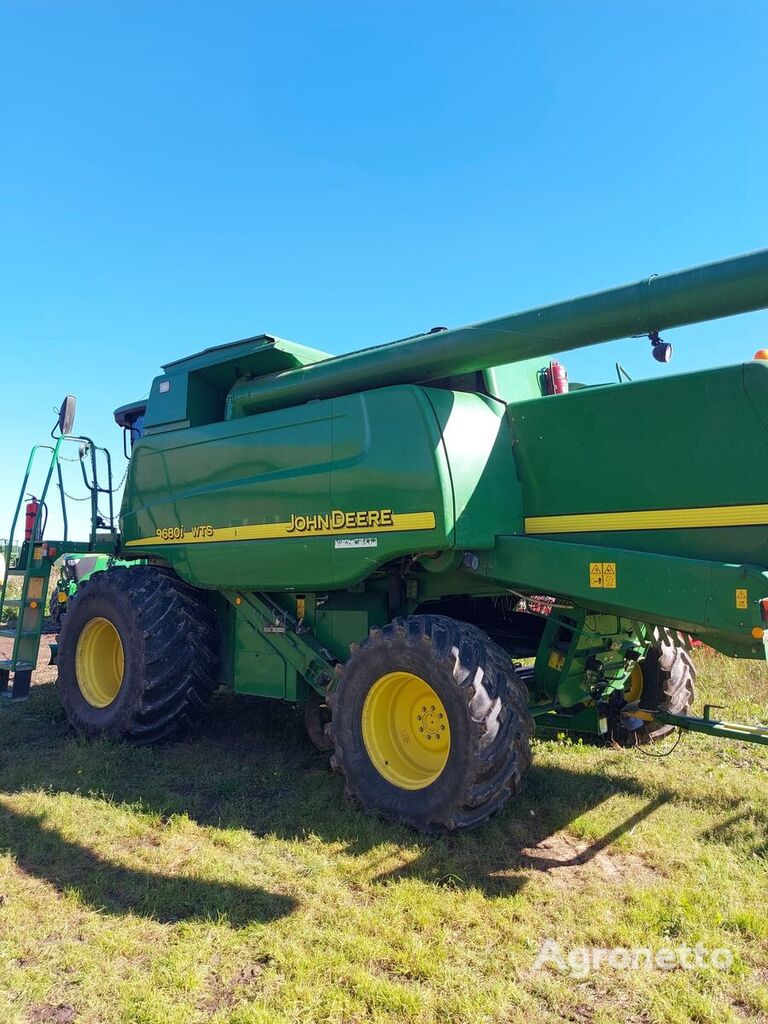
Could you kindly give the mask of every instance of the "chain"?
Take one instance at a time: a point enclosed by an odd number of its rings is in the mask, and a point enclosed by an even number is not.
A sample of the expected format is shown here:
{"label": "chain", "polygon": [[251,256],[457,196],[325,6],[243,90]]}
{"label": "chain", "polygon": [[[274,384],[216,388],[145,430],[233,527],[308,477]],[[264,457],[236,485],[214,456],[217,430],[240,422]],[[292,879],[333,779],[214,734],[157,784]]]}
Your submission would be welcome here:
{"label": "chain", "polygon": [[[111,488],[113,494],[121,488],[125,482],[130,468],[130,460],[126,465],[126,467],[122,477],[118,483]],[[77,497],[70,494],[62,488],[62,492],[66,498],[74,502],[83,502],[91,500],[91,496],[87,495],[84,497]],[[64,461],[75,462],[79,460],[66,460]]]}
{"label": "chain", "polygon": [[128,460],[125,470],[121,479],[112,489],[113,493],[120,489],[126,480],[131,463]]}
{"label": "chain", "polygon": [[[69,500],[76,503],[82,503],[91,500],[91,495],[87,495],[83,497],[77,497],[70,494],[62,487],[61,490],[64,496]],[[112,489],[113,494],[121,488],[125,482],[130,468],[130,460],[126,465],[125,470],[121,479]],[[96,512],[103,522],[111,521],[110,517],[106,516],[97,505]],[[76,459],[66,459],[63,461],[74,462],[80,461]]]}

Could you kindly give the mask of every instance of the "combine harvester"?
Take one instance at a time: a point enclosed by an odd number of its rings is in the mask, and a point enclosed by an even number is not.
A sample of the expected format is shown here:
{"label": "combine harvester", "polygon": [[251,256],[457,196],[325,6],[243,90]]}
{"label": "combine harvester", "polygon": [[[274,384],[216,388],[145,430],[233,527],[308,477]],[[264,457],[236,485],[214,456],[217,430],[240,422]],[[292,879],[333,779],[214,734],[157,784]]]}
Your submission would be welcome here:
{"label": "combine harvester", "polygon": [[[304,704],[310,736],[331,755],[351,794],[364,808],[428,832],[470,827],[484,821],[518,790],[529,760],[534,723],[638,745],[679,729],[767,744],[768,728],[692,715],[695,673],[686,638],[692,636],[733,657],[764,659],[768,614],[768,483],[768,364],[762,360],[652,380],[570,388],[553,354],[614,339],[641,335],[662,363],[671,352],[659,331],[768,307],[768,250],[454,330],[442,330],[334,358],[265,334],[167,364],[146,399],[114,413],[130,442],[130,463],[119,521],[114,517],[108,453],[72,433],[73,399],[64,401],[54,444],[33,450],[47,460],[43,493],[28,511],[23,553],[5,574],[23,578],[12,656],[0,664],[0,684],[15,699],[26,697],[37,656],[50,568],[60,553],[101,553],[143,565],[113,567],[83,582],[69,603],[58,642],[58,685],[68,720],[80,735],[138,742],[173,739],[202,716],[216,687]],[[48,539],[41,534],[44,501],[58,484],[67,523],[60,460],[64,449],[78,450],[92,505],[88,540]],[[13,540],[27,488],[28,468],[11,534]]]}

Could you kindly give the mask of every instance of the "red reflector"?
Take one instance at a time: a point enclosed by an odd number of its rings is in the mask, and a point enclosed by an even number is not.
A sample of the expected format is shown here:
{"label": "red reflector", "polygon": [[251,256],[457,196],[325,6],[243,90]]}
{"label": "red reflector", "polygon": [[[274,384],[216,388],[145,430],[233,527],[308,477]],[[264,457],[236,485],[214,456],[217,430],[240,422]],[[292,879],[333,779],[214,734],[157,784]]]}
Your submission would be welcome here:
{"label": "red reflector", "polygon": [[763,621],[768,622],[768,598],[763,599],[759,602],[761,617]]}

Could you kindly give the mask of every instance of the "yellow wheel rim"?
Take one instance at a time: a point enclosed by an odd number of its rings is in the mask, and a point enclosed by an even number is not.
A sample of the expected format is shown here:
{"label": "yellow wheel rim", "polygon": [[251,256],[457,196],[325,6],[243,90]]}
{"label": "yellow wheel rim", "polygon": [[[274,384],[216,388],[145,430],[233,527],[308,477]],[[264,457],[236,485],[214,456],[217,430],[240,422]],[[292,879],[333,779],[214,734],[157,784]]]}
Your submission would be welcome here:
{"label": "yellow wheel rim", "polygon": [[86,624],[78,638],[75,654],[75,668],[78,685],[85,700],[94,707],[103,708],[112,703],[119,693],[124,673],[124,654],[122,642],[115,626],[104,617],[95,617]]}
{"label": "yellow wheel rim", "polygon": [[372,686],[363,705],[362,716],[362,732],[365,748],[375,768],[388,781],[401,789],[416,790],[429,786],[440,776],[447,762],[450,749],[450,728],[445,707],[433,688],[417,675],[403,671],[384,674]]}
{"label": "yellow wheel rim", "polygon": [[643,674],[641,664],[636,664],[626,684],[624,693],[627,703],[633,703],[641,699],[643,688]]}

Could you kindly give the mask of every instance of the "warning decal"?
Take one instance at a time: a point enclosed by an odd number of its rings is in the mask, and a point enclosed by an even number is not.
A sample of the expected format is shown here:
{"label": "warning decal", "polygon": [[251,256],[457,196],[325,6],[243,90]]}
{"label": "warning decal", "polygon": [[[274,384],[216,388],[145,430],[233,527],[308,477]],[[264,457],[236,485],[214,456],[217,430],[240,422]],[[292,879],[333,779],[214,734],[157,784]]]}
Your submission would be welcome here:
{"label": "warning decal", "polygon": [[612,562],[589,562],[589,584],[590,588],[616,589],[616,569],[616,563]]}

